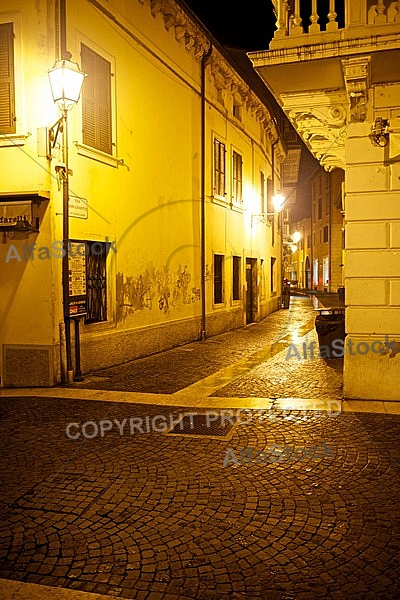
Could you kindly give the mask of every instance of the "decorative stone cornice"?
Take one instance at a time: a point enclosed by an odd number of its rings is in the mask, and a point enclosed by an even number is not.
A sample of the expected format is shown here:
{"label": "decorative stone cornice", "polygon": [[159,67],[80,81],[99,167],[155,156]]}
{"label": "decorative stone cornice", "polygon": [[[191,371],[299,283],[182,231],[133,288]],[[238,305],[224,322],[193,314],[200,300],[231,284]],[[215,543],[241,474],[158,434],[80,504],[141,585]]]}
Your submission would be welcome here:
{"label": "decorative stone cornice", "polygon": [[[220,91],[223,90],[232,95],[237,103],[243,106],[264,128],[268,139],[272,144],[278,137],[278,133],[269,111],[265,105],[247,83],[239,76],[235,70],[216,48],[213,48],[212,54],[208,62],[216,89]],[[286,151],[283,143],[280,142],[276,151],[276,157],[281,162],[285,159]]]}
{"label": "decorative stone cornice", "polygon": [[[214,47],[208,62],[216,89],[220,91],[224,90],[233,95],[236,103],[242,106],[253,115],[264,127],[268,140],[272,143],[278,139],[279,135],[268,109],[245,81],[240,77],[236,71],[217,49]],[[208,51],[211,43],[204,32],[184,11],[174,0],[138,0],[140,4],[148,3],[152,15],[155,17],[160,14],[164,21],[164,25],[167,31],[174,29],[175,38],[180,44],[184,44],[186,49],[198,60]],[[282,162],[287,154],[284,145],[279,139],[276,151],[277,160]]]}
{"label": "decorative stone cornice", "polygon": [[341,61],[342,65],[345,84],[349,103],[350,119],[353,122],[362,122],[366,120],[367,112],[367,107],[368,93],[370,78],[370,56],[353,58]]}
{"label": "decorative stone cornice", "polygon": [[347,124],[347,100],[345,92],[336,91],[332,92],[320,92],[312,93],[304,92],[298,93],[282,94],[281,99],[283,103],[283,108],[289,119],[310,150],[328,172],[336,167],[345,168],[345,143]]}
{"label": "decorative stone cornice", "polygon": [[150,7],[151,13],[155,18],[159,13],[162,16],[166,30],[174,29],[175,37],[178,42],[184,44],[185,48],[197,59],[201,58],[211,44],[203,32],[178,5],[172,0],[138,0],[141,4],[148,3]]}

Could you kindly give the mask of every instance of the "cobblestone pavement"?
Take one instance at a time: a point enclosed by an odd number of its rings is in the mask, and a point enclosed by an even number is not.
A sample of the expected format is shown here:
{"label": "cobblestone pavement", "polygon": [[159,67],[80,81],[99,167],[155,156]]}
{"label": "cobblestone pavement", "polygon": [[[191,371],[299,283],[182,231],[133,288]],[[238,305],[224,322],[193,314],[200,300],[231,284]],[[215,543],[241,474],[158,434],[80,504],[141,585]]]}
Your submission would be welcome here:
{"label": "cobblestone pavement", "polygon": [[[202,599],[329,600],[399,600],[400,589],[400,415],[308,412],[271,410],[248,412],[247,424],[236,424],[225,437],[175,435],[155,431],[154,421],[148,420],[172,410],[175,416],[186,408],[38,397],[1,397],[0,454],[1,489],[0,578],[60,587],[116,597],[158,600]],[[112,429],[89,439],[82,434],[92,435],[101,420],[128,420],[143,418],[145,432]],[[252,448],[267,453],[258,457],[268,461],[271,444],[288,445],[281,462],[241,463],[241,449]],[[306,457],[301,449],[324,444],[326,456]],[[73,434],[81,433],[79,440],[67,439],[66,425],[74,421]],[[227,455],[233,460],[223,467]],[[1,600],[9,597],[0,589]],[[240,464],[234,463],[230,448]],[[95,424],[82,427],[89,420]]]}
{"label": "cobblestone pavement", "polygon": [[[256,397],[279,398],[285,397],[327,399],[338,399],[342,398],[343,382],[343,359],[339,358],[331,359],[323,359],[315,355],[316,350],[311,357],[310,348],[318,348],[317,334],[314,329],[293,343],[299,355],[287,349],[268,360],[256,366],[243,376],[237,377],[230,383],[214,392],[212,396],[229,397]],[[304,358],[303,344],[306,344],[308,358]]]}
{"label": "cobblestone pavement", "polygon": [[[80,384],[73,386],[88,389],[114,390],[174,394],[184,389],[187,396],[189,386],[194,386],[194,393],[199,394],[202,380],[211,377],[216,378],[216,385],[208,391],[214,395],[224,396],[255,397],[342,398],[342,386],[343,359],[303,358],[302,343],[308,346],[313,342],[317,346],[314,305],[309,297],[299,297],[293,296],[289,310],[281,310],[270,315],[261,322],[207,339],[203,342],[194,342],[175,349],[97,372]],[[301,360],[294,357],[286,361],[291,343],[301,352]],[[224,376],[228,385],[223,387]]]}

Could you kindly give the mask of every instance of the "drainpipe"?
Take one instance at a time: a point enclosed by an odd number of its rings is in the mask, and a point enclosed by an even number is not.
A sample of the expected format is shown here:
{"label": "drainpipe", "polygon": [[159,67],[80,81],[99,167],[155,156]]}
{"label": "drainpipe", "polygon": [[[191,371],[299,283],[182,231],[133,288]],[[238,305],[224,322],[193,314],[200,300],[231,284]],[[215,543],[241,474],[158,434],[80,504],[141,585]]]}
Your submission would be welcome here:
{"label": "drainpipe", "polygon": [[311,239],[310,254],[311,262],[311,266],[310,264],[311,271],[310,286],[312,291],[314,291],[314,218],[313,220],[314,214],[314,197],[313,186],[311,186],[311,226],[310,224],[311,230],[310,229]]}
{"label": "drainpipe", "polygon": [[203,55],[201,61],[201,340],[205,340],[206,336],[206,279],[205,275],[206,265],[206,224],[205,220],[206,186],[205,180],[206,176],[206,102],[205,94],[206,80],[205,74],[207,62],[211,55],[212,51],[212,43]]}
{"label": "drainpipe", "polygon": [[331,174],[332,173],[328,172],[328,184],[329,186],[328,191],[329,213],[329,226],[328,235],[329,247],[328,245],[329,251],[329,255],[328,272],[329,282],[328,291],[331,292],[332,290],[332,188],[331,190],[332,182]]}
{"label": "drainpipe", "polygon": [[67,52],[66,35],[66,0],[60,0],[59,15],[60,13],[60,55],[62,59],[66,58],[70,58],[70,54]]}
{"label": "drainpipe", "polygon": [[[284,276],[284,259],[283,248],[282,213],[280,212],[277,219],[278,223],[277,225],[276,240],[275,237],[275,216],[272,217],[272,226],[274,230],[274,243],[277,242],[280,244],[280,274],[279,289],[279,296],[282,297],[282,284]],[[272,179],[272,189],[274,195],[277,192],[275,182],[275,148],[279,141],[279,135],[271,145],[271,157]],[[282,184],[281,177],[280,175],[280,189]]]}

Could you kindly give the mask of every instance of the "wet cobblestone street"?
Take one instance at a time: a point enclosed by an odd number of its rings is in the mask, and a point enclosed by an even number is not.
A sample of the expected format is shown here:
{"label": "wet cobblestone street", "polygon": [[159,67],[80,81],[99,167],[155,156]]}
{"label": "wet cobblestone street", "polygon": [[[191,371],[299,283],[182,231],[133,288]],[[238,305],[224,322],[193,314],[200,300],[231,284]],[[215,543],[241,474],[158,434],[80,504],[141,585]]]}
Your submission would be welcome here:
{"label": "wet cobblestone street", "polygon": [[[119,366],[94,373],[92,378],[75,387],[90,389],[115,390],[172,394],[184,389],[207,377],[228,368],[230,385],[218,388],[218,396],[256,397],[342,398],[342,381],[343,359],[333,359],[311,358],[299,360],[294,357],[286,360],[290,343],[300,350],[303,343],[310,344],[317,341],[315,329],[315,313],[313,305],[308,297],[292,297],[290,311],[282,310],[274,313],[259,323],[198,342],[193,343]],[[241,360],[247,364],[245,375],[239,376],[243,370]]]}
{"label": "wet cobblestone street", "polygon": [[[294,300],[291,310],[274,314],[258,324],[99,373],[81,384],[62,389],[0,392],[1,432],[0,470],[2,482],[0,500],[0,600],[98,600],[107,598],[163,600],[197,599],[334,600],[398,600],[400,593],[400,411],[396,402],[380,412],[341,411],[341,360],[285,359],[290,343],[300,346],[315,339],[313,305],[306,299]],[[212,435],[192,431],[169,433],[169,428],[188,412],[209,415],[240,415],[233,426]],[[332,402],[336,410],[299,410],[296,399]],[[285,408],[291,398],[294,406]]]}

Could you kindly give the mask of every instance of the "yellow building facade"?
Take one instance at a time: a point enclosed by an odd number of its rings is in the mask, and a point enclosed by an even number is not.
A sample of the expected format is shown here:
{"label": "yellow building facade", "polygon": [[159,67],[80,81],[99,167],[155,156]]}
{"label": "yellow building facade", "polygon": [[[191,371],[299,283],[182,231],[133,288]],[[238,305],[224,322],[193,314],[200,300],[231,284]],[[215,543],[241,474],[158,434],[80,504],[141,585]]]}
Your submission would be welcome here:
{"label": "yellow building facade", "polygon": [[249,54],[254,66],[282,107],[296,129],[314,155],[328,171],[341,167],[345,173],[344,213],[345,217],[345,282],[347,343],[354,346],[344,357],[344,395],[349,398],[398,400],[400,387],[400,238],[400,9],[399,2],[347,0],[343,3],[329,2],[329,14],[318,14],[316,2],[308,3],[298,0],[293,3],[274,0],[277,19],[277,30],[268,50]]}
{"label": "yellow building facade", "polygon": [[[156,1],[88,0],[50,1],[3,0],[0,7],[0,57],[6,75],[2,85],[7,92],[5,103],[0,105],[0,233],[2,237],[0,248],[0,373],[2,386],[53,386],[65,377],[65,330],[63,310],[63,179],[66,169],[62,148],[65,132],[52,127],[61,117],[51,97],[48,74],[64,46],[86,74],[79,103],[68,112],[69,246],[69,286],[71,323],[79,322],[81,358],[83,374],[260,320],[280,306],[281,241],[278,216],[266,217],[272,194],[280,190],[280,171],[286,152],[277,126],[265,104],[236,70],[230,59],[199,23],[172,0]],[[75,329],[71,326],[73,350]]]}

